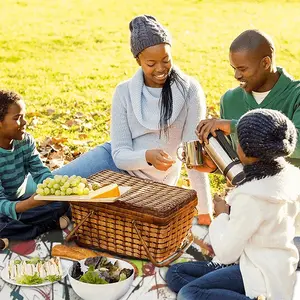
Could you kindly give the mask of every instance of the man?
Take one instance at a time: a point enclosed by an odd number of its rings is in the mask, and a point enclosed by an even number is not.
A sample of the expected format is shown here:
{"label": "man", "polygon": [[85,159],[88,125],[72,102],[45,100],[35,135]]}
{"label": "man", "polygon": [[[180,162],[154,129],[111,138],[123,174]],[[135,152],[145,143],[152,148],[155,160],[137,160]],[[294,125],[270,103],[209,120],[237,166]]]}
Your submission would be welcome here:
{"label": "man", "polygon": [[[235,77],[240,83],[239,87],[230,90],[225,93],[221,100],[221,119],[209,119],[201,121],[197,128],[199,138],[201,142],[208,143],[207,137],[210,133],[215,136],[215,131],[218,129],[222,130],[225,134],[230,136],[234,149],[237,141],[236,130],[237,120],[245,113],[250,110],[257,108],[267,108],[281,111],[294,123],[298,131],[298,139],[297,146],[295,151],[288,160],[293,164],[300,167],[300,140],[299,136],[300,126],[300,81],[296,81],[282,68],[276,67],[275,58],[275,50],[273,42],[271,38],[265,34],[257,30],[247,30],[239,35],[231,44],[229,57],[231,66],[234,70]],[[214,170],[215,166],[210,163],[210,171]],[[198,171],[207,171],[200,167]]]}
{"label": "man", "polygon": [[[209,119],[201,121],[197,127],[198,137],[202,143],[208,143],[208,136],[210,133],[215,137],[215,131],[219,129],[227,135],[230,135],[233,147],[236,148],[237,142],[236,125],[239,118],[248,111],[257,108],[267,108],[281,111],[284,114],[294,123],[298,131],[298,139],[295,151],[288,159],[294,165],[300,167],[300,81],[296,81],[282,68],[276,67],[275,58],[275,51],[274,44],[271,38],[265,34],[257,30],[247,30],[240,34],[232,43],[230,47],[229,59],[231,65],[234,70],[235,77],[240,83],[239,87],[230,90],[225,93],[221,99],[220,108],[221,119]],[[196,169],[203,172],[212,172],[216,170],[215,164],[206,156],[204,165]],[[297,236],[295,242],[300,252],[300,222],[298,222]]]}

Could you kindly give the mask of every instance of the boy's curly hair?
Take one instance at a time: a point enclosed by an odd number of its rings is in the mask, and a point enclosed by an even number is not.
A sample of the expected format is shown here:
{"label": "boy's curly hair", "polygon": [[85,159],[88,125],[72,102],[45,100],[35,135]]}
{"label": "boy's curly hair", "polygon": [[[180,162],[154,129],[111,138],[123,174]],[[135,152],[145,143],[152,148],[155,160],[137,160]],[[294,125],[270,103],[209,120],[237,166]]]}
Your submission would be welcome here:
{"label": "boy's curly hair", "polygon": [[20,95],[12,91],[0,90],[0,121],[3,121],[8,111],[8,108],[13,104],[21,100],[22,98]]}

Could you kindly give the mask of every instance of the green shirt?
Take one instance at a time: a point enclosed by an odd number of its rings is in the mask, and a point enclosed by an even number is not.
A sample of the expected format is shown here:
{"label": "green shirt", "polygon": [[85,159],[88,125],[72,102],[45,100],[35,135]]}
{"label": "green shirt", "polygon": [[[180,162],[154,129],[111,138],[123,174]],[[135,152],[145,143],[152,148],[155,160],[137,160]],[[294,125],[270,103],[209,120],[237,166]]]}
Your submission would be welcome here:
{"label": "green shirt", "polygon": [[52,177],[52,173],[42,162],[37,151],[33,137],[26,132],[24,138],[21,140],[14,140],[12,149],[8,150],[0,148],[0,213],[8,216],[14,219],[17,219],[17,215],[15,209],[18,200],[22,200],[22,196],[24,195],[26,188],[26,178],[29,173],[31,174],[33,179],[37,184],[42,182],[46,177]]}
{"label": "green shirt", "polygon": [[227,91],[223,96],[221,100],[221,118],[224,119],[232,120],[231,125],[231,138],[235,148],[237,142],[236,125],[239,118],[245,113],[250,110],[258,108],[264,108],[278,110],[287,116],[295,125],[298,131],[298,140],[295,151],[288,159],[293,165],[300,167],[300,139],[299,135],[300,131],[300,81],[296,81],[282,68],[278,67],[277,70],[280,74],[278,81],[260,105],[258,104],[251,93],[248,93],[240,87]]}

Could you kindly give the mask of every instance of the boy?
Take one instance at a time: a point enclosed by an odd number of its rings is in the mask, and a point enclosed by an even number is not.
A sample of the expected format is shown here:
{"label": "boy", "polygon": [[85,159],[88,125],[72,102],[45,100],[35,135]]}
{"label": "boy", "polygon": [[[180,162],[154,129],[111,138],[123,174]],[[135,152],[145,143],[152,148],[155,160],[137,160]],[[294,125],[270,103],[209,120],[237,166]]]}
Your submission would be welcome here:
{"label": "boy", "polygon": [[41,234],[52,229],[59,228],[64,228],[69,224],[69,219],[63,216],[68,212],[69,207],[67,203],[59,202],[38,201],[34,200],[34,191],[27,186],[27,174],[31,174],[36,184],[41,183],[45,179],[53,176],[51,172],[42,162],[36,149],[33,137],[25,131],[26,126],[25,113],[25,104],[22,98],[16,92],[0,90],[0,237],[7,238],[13,240],[27,240],[32,239]]}

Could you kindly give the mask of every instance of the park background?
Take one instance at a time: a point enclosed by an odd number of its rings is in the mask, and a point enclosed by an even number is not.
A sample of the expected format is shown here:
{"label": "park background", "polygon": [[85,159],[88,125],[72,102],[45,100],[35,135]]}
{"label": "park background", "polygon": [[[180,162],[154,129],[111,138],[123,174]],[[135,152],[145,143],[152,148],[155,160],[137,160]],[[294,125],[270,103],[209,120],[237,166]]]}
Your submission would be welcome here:
{"label": "park background", "polygon": [[[207,114],[211,116],[219,116],[219,99],[225,91],[237,85],[228,60],[228,49],[233,39],[244,30],[253,28],[263,30],[273,37],[277,52],[277,64],[283,67],[296,78],[300,78],[300,36],[298,32],[300,25],[300,1],[262,1],[154,0],[149,1],[137,0],[22,0],[0,0],[0,89],[13,89],[23,96],[27,104],[28,131],[36,138],[41,155],[46,164],[53,169],[73,159],[90,148],[109,140],[110,108],[113,91],[118,83],[131,77],[136,71],[138,66],[130,53],[128,24],[133,17],[140,14],[152,14],[171,32],[173,39],[173,47],[172,52],[174,61],[182,70],[196,78],[203,86],[207,99]],[[213,175],[211,179],[213,191],[220,188],[223,182],[219,176]],[[186,180],[181,180],[178,185],[187,185]]]}

